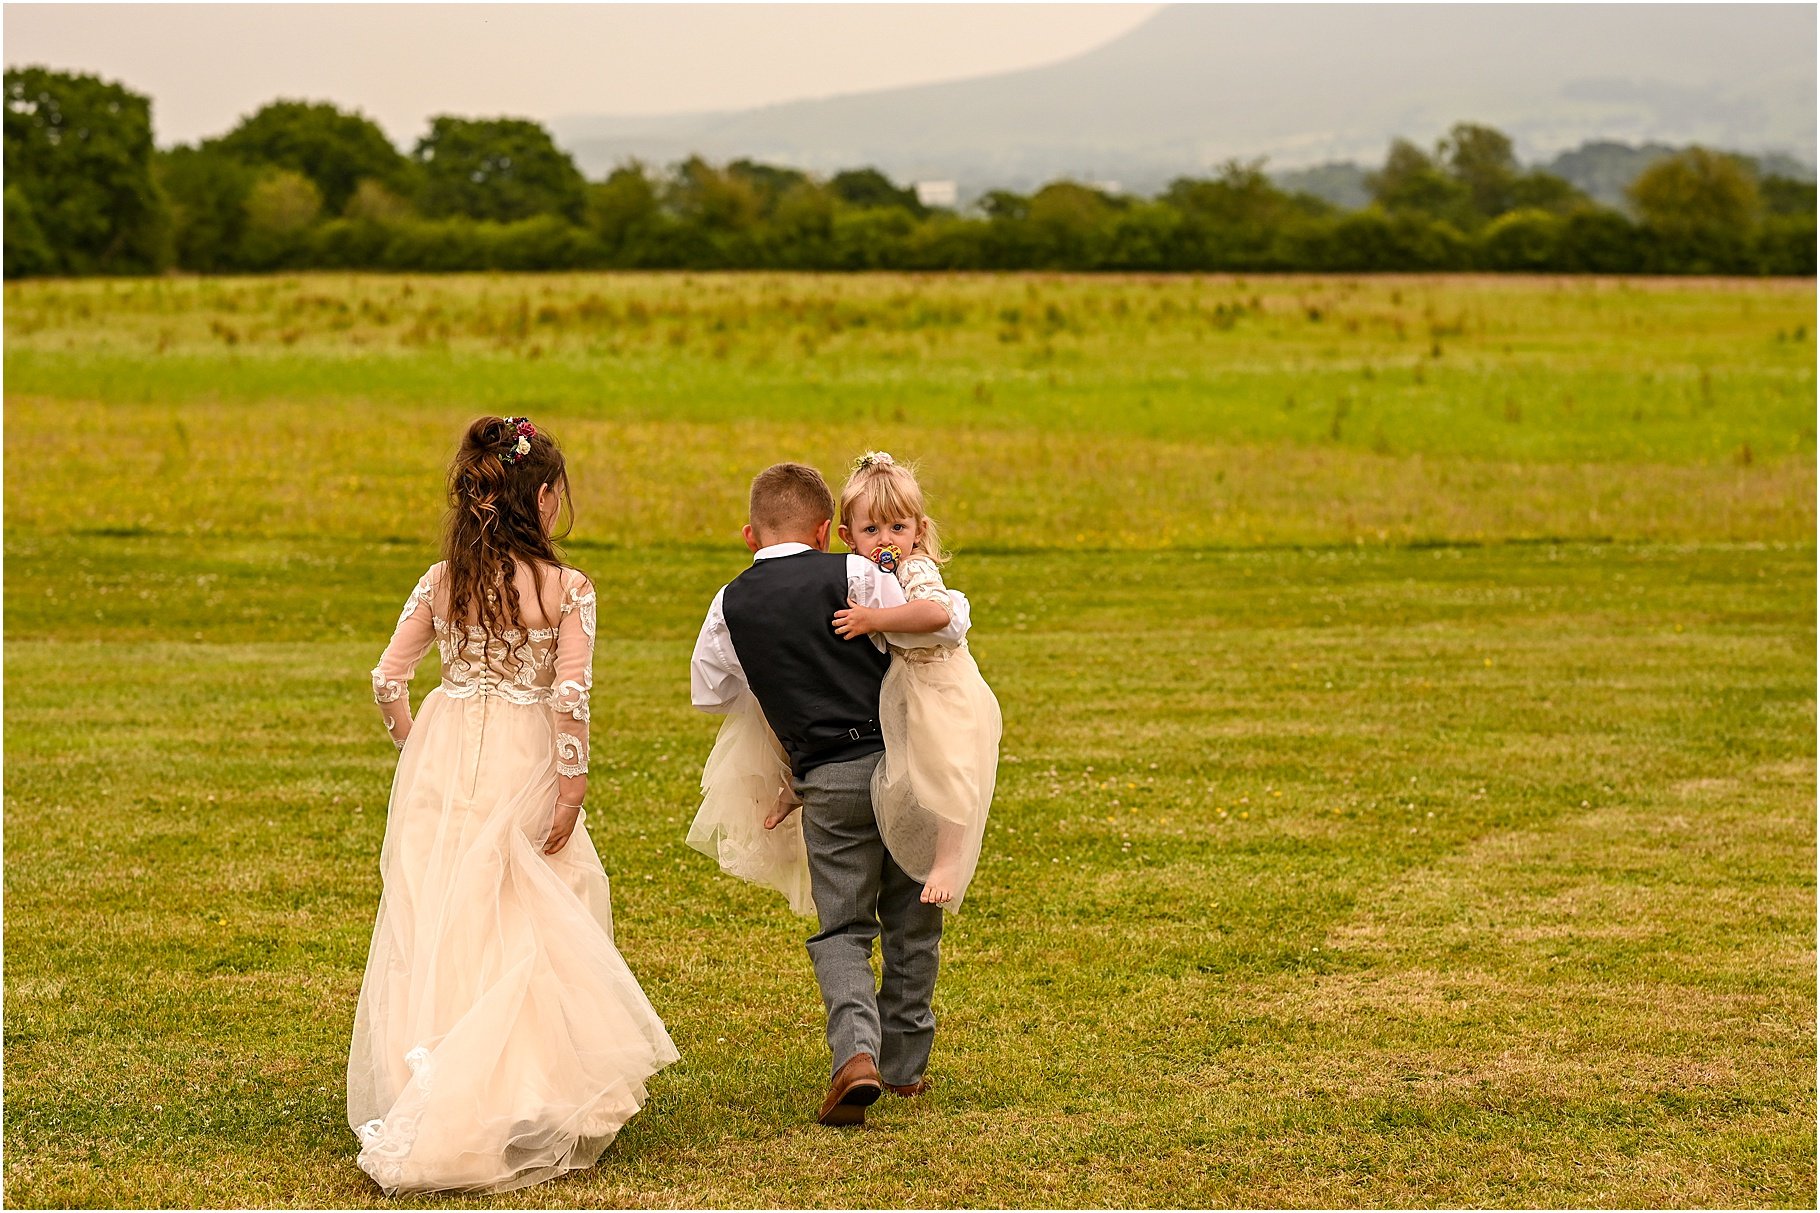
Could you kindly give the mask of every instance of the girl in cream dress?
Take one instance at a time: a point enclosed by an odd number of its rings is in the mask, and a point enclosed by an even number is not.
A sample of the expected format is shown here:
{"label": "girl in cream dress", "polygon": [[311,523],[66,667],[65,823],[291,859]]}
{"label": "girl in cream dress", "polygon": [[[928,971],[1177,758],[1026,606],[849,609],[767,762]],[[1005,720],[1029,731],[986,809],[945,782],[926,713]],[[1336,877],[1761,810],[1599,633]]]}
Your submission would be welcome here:
{"label": "girl in cream dress", "polygon": [[[597,595],[585,576],[560,562],[549,535],[567,486],[563,458],[551,439],[522,418],[486,417],[470,426],[450,473],[451,510],[443,560],[426,571],[406,601],[392,638],[372,675],[374,697],[399,752],[380,861],[383,889],[355,1019],[348,1069],[348,1120],[360,1143],[359,1164],[388,1194],[456,1190],[503,1193],[591,1165],[646,1100],[645,1080],[679,1055],[614,943],[607,878],[585,827],[589,703]],[[442,678],[413,718],[408,695],[411,673],[432,644],[441,652]]]}

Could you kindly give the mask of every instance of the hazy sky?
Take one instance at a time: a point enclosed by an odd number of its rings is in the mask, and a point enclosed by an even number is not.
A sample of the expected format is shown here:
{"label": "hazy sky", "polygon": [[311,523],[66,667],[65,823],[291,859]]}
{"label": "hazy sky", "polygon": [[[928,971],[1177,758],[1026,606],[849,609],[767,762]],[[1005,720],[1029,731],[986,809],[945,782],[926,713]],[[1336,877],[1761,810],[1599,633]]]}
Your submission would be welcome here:
{"label": "hazy sky", "polygon": [[178,5],[5,3],[4,49],[7,66],[34,64],[98,74],[152,97],[156,139],[164,145],[222,133],[242,116],[275,97],[327,100],[366,111],[402,146],[415,141],[433,113],[551,118],[582,113],[639,114],[734,108],[991,73],[1053,62],[1093,48],[1136,26],[1161,7],[1153,4],[594,4]]}

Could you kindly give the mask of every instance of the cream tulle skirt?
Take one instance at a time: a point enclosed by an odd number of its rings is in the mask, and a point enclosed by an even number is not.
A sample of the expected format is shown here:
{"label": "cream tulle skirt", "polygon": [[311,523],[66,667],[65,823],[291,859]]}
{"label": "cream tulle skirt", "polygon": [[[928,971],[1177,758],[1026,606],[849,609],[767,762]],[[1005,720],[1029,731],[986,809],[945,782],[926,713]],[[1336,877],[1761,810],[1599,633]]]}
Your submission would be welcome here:
{"label": "cream tulle skirt", "polygon": [[998,703],[966,646],[895,651],[881,689],[879,719],[886,753],[873,775],[873,803],[881,834],[894,860],[909,875],[952,892],[944,910],[957,911],[977,867],[987,816],[995,786],[1002,721]]}
{"label": "cream tulle skirt", "polygon": [[541,853],[556,799],[553,728],[548,707],[518,705],[496,697],[448,698],[439,688],[426,698],[398,763],[381,857],[383,889],[355,1020],[348,1070],[348,1119],[361,1144],[358,1162],[387,1193],[446,1190],[508,1191],[591,1165],[644,1102],[646,1079],[679,1055],[613,942],[608,881],[582,821],[558,855]]}
{"label": "cream tulle skirt", "polygon": [[[894,654],[880,692],[880,723],[886,749],[873,778],[873,805],[883,839],[897,864],[916,879],[938,883],[954,894],[944,909],[957,910],[978,864],[987,814],[993,794],[1002,725],[997,701],[964,645],[931,660],[927,649]],[[703,800],[686,838],[689,845],[716,860],[724,872],[781,892],[796,913],[814,916],[800,811],[769,832],[761,824],[792,779],[787,760],[755,699],[746,692],[725,717],[701,776]]]}
{"label": "cream tulle skirt", "polygon": [[686,837],[687,844],[714,859],[726,873],[779,891],[797,915],[815,916],[800,810],[770,831],[762,823],[793,779],[787,759],[755,698],[746,691],[725,716],[701,775],[702,801]]}

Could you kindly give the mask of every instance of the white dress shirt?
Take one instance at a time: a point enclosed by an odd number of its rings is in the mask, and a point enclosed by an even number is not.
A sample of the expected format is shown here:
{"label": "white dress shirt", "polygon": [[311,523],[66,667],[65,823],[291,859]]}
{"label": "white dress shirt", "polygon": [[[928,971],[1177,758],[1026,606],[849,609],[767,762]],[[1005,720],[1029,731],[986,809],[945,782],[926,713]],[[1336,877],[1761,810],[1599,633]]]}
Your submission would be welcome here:
{"label": "white dress shirt", "polygon": [[[691,662],[691,697],[693,706],[707,713],[725,713],[749,687],[729,634],[723,611],[724,588],[714,596],[699,634]],[[848,595],[856,604],[877,608],[889,608],[904,605],[906,600],[897,579],[858,554],[847,555]],[[882,652],[889,642],[904,648],[934,645],[959,646],[970,627],[970,607],[963,593],[950,590],[953,605],[949,626],[931,634],[873,633],[867,638]],[[800,541],[770,545],[755,552],[754,561],[792,555],[813,549]]]}

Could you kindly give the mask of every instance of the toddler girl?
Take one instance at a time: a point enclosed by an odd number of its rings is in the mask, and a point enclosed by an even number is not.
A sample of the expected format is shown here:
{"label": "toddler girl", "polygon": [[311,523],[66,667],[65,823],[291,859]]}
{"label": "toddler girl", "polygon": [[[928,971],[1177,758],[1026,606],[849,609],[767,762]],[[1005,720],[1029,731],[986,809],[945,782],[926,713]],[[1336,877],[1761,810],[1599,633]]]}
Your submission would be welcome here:
{"label": "toddler girl", "polygon": [[[891,661],[880,692],[879,723],[887,751],[874,773],[873,802],[883,839],[897,865],[925,883],[921,900],[957,910],[976,867],[995,781],[1001,726],[1000,708],[963,640],[956,646],[890,647]],[[837,633],[850,639],[876,633],[929,634],[949,626],[952,604],[939,569],[947,559],[913,471],[883,451],[862,455],[840,495],[840,537],[850,548],[899,578],[907,603],[897,608],[850,606],[833,617]]]}

